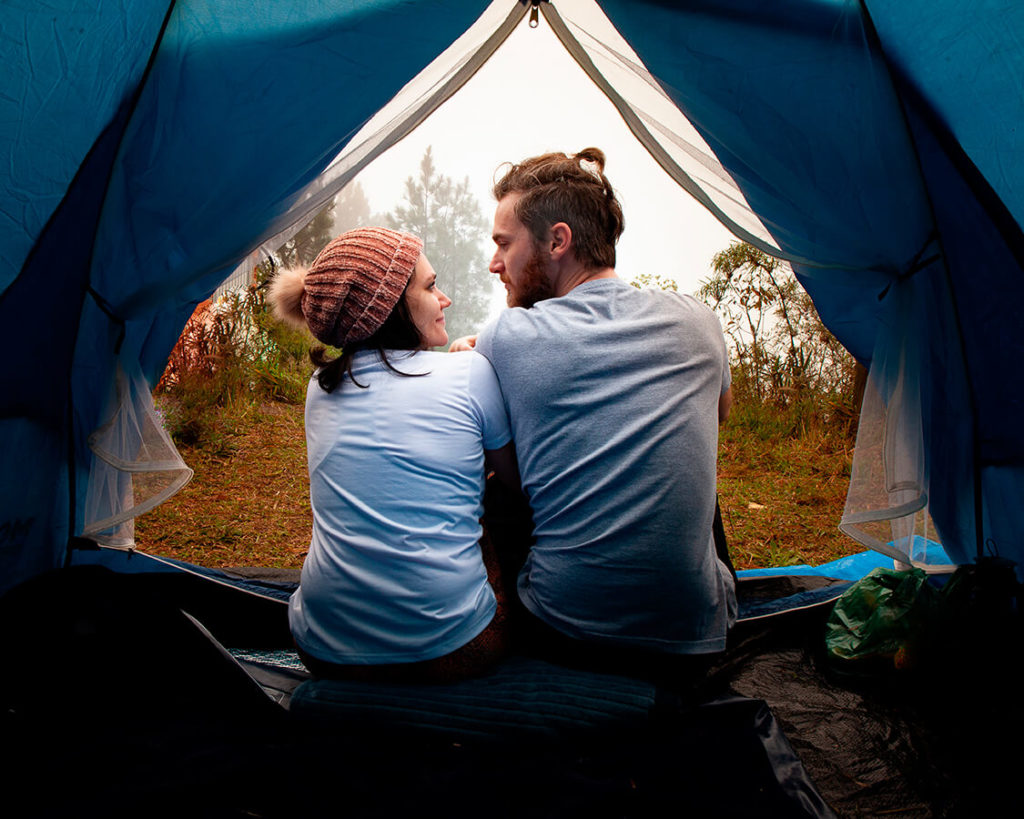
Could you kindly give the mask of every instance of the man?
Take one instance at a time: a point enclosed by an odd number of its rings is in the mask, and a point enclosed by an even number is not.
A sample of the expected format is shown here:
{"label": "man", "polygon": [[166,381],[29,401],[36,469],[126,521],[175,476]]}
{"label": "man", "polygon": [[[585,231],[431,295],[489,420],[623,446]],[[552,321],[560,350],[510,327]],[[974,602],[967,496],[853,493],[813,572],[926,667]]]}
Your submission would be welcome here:
{"label": "man", "polygon": [[[617,648],[666,655],[703,655],[724,650],[727,630],[736,616],[732,573],[717,557],[711,530],[716,508],[717,426],[732,401],[727,356],[721,327],[711,310],[687,295],[634,288],[615,275],[615,245],[624,227],[622,210],[604,173],[604,153],[591,147],[573,156],[549,153],[512,166],[495,185],[494,256],[489,268],[506,286],[510,308],[481,332],[474,347],[492,362],[508,407],[524,490],[533,513],[535,541],[517,581],[521,602],[546,630],[611,651]],[[665,253],[673,252],[671,237],[666,237]]]}

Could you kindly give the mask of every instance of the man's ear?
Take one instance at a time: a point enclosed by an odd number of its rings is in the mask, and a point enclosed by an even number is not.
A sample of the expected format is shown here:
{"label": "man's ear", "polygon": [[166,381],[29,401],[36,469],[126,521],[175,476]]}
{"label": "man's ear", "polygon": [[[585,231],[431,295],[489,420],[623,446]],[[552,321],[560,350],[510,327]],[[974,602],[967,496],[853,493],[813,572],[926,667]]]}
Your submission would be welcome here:
{"label": "man's ear", "polygon": [[551,226],[549,230],[549,246],[550,256],[553,261],[557,261],[564,257],[572,246],[572,231],[569,225],[563,222],[558,222]]}

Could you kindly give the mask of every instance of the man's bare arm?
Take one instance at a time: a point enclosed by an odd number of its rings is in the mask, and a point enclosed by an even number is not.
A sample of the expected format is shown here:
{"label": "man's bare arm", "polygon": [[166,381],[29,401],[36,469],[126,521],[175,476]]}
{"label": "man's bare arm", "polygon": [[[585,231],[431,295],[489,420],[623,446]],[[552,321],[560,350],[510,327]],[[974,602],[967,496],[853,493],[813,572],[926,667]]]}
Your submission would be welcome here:
{"label": "man's bare arm", "polygon": [[512,441],[496,450],[485,450],[485,465],[488,472],[493,471],[498,480],[508,488],[518,493],[522,491],[514,445]]}
{"label": "man's bare arm", "polygon": [[718,415],[720,423],[725,421],[729,414],[733,401],[731,385],[719,398],[718,411]]}

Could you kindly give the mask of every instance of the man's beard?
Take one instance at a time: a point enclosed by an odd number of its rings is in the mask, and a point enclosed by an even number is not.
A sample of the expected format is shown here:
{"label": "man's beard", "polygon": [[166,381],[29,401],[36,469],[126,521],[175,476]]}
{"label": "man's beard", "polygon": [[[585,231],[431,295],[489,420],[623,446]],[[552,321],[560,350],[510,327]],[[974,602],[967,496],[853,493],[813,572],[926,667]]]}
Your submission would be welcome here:
{"label": "man's beard", "polygon": [[510,307],[518,307],[529,308],[538,302],[554,296],[554,288],[546,273],[546,259],[542,251],[538,247],[524,266],[518,287],[514,285],[509,288],[507,295],[507,302]]}

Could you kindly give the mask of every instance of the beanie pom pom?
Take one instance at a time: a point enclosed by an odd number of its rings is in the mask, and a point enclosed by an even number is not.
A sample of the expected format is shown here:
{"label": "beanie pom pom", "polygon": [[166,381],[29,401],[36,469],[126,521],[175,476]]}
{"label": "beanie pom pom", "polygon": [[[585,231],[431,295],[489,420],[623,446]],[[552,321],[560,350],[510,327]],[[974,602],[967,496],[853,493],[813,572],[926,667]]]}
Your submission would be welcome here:
{"label": "beanie pom pom", "polygon": [[307,328],[307,323],[302,310],[302,298],[305,291],[305,281],[308,272],[306,268],[298,268],[287,268],[280,271],[270,283],[268,295],[275,317],[279,320],[300,328]]}

